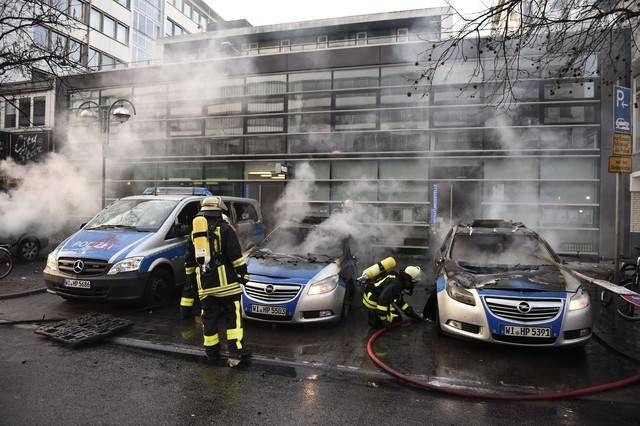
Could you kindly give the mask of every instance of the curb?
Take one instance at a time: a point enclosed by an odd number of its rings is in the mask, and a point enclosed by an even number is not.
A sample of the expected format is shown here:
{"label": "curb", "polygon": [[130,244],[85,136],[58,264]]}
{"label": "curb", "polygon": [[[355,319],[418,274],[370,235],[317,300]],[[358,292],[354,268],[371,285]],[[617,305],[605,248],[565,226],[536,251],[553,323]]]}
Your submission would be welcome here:
{"label": "curb", "polygon": [[[253,355],[249,359],[252,364],[256,364],[283,367],[306,368],[334,372],[345,373],[363,376],[379,380],[389,380],[388,375],[379,371],[366,369],[358,367],[341,365],[331,365],[320,363],[305,361],[294,361],[275,358],[271,358],[259,355]],[[126,347],[146,350],[176,355],[193,357],[205,359],[206,357],[204,349],[196,348],[192,346],[177,344],[155,343],[139,339],[124,337],[112,337],[104,340],[107,342]],[[222,357],[226,359],[226,354],[222,352]]]}
{"label": "curb", "polygon": [[18,292],[1,295],[0,296],[0,300],[4,300],[9,299],[16,298],[33,295],[44,293],[46,292],[46,288],[42,288],[38,289],[30,290],[23,292]]}

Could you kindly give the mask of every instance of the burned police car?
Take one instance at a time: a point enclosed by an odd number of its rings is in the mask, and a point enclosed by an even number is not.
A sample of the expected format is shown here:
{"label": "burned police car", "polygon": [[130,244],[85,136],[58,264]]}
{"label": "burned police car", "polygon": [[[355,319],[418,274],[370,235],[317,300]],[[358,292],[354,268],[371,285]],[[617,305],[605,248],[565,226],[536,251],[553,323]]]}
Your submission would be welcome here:
{"label": "burned police car", "polygon": [[558,266],[562,262],[544,239],[521,224],[497,220],[480,220],[468,225],[456,225],[447,235],[436,259],[436,288],[431,300],[424,311],[436,319],[442,331],[447,334],[490,342],[506,344],[538,346],[559,346],[585,344],[591,337],[593,321],[589,296],[579,280]]}
{"label": "burned police car", "polygon": [[[206,188],[160,188],[147,188],[144,195],[126,197],[115,202],[99,213],[78,231],[64,241],[50,253],[43,273],[48,292],[67,299],[128,301],[141,299],[150,304],[166,301],[185,282],[184,261],[187,248],[187,239],[193,218],[199,212],[201,200],[212,193]],[[236,227],[240,239],[254,244],[264,239],[264,227],[261,220],[260,209],[255,199],[222,196],[231,225]],[[246,221],[247,211],[250,219]]]}
{"label": "burned police car", "polygon": [[292,222],[279,226],[248,256],[247,263],[250,280],[244,285],[242,303],[245,317],[261,321],[299,323],[336,322],[346,318],[349,313],[354,288],[355,267],[355,259],[351,254],[348,239],[327,234],[323,229],[312,224]]}

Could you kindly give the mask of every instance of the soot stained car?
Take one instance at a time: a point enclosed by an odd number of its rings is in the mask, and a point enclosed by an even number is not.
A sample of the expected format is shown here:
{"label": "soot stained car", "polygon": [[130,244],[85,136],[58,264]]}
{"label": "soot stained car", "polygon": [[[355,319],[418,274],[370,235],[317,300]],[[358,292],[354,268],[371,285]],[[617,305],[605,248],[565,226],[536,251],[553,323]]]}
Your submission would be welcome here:
{"label": "soot stained car", "polygon": [[[254,249],[248,258],[248,270],[251,280],[244,285],[242,303],[245,317],[256,320],[283,323],[304,323],[335,322],[346,319],[350,310],[356,273],[356,262],[351,253],[348,240],[338,238],[324,233],[314,225],[289,223],[278,227]],[[316,241],[314,253],[301,253],[310,234]]]}
{"label": "soot stained car", "polygon": [[428,303],[424,314],[434,313],[442,331],[447,334],[495,343],[534,346],[559,346],[584,344],[591,338],[593,321],[589,296],[579,280],[558,266],[562,262],[548,244],[537,234],[518,223],[484,220],[475,222],[469,226],[457,225],[449,232],[440,250],[435,264],[437,305],[430,310]]}

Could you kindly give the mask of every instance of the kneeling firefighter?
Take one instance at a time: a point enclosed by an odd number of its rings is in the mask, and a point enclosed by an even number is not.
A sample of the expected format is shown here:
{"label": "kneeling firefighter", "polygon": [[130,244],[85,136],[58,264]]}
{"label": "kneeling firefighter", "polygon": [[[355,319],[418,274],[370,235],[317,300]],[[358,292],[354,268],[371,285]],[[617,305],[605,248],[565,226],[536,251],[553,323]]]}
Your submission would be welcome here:
{"label": "kneeling firefighter", "polygon": [[238,239],[233,229],[223,218],[221,210],[223,201],[218,197],[207,197],[202,201],[200,213],[193,219],[193,226],[185,260],[185,269],[187,280],[181,301],[181,314],[183,318],[192,316],[196,293],[196,289],[202,308],[202,319],[205,351],[210,362],[217,363],[220,357],[219,344],[218,323],[221,318],[226,324],[226,338],[229,350],[228,366],[238,366],[242,358],[250,354],[243,346],[243,333],[241,305],[242,285],[248,280],[247,268]]}
{"label": "kneeling firefighter", "polygon": [[[409,304],[404,301],[403,294],[407,294],[411,295],[416,284],[422,279],[423,275],[421,268],[416,266],[408,266],[404,270],[397,272],[392,271],[386,272],[374,282],[369,282],[365,287],[363,298],[363,305],[368,309],[368,322],[371,327],[378,328],[385,326],[389,326],[397,321],[401,320],[400,312],[413,319],[419,319],[420,317]],[[384,265],[385,260],[378,265]]]}

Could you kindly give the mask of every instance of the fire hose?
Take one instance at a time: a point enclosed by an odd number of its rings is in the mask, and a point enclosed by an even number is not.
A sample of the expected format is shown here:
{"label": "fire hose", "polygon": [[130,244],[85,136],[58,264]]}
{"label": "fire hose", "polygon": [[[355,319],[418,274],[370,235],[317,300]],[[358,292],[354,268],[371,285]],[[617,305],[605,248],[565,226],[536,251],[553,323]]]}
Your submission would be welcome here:
{"label": "fire hose", "polygon": [[[470,398],[497,400],[507,400],[518,401],[566,399],[598,393],[620,388],[636,383],[640,383],[640,374],[629,376],[625,378],[605,383],[564,391],[550,392],[546,392],[534,394],[519,394],[474,392],[444,385],[438,385],[422,381],[416,378],[398,371],[380,359],[376,354],[374,350],[374,345],[380,336],[389,331],[407,323],[412,322],[407,320],[395,324],[387,328],[382,328],[374,332],[370,337],[366,346],[367,353],[372,362],[389,375],[407,384],[419,389],[438,392],[449,395]],[[605,344],[611,350],[618,352],[618,351]]]}

